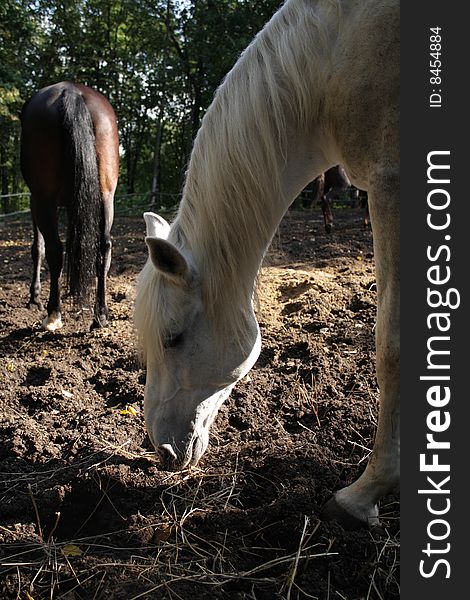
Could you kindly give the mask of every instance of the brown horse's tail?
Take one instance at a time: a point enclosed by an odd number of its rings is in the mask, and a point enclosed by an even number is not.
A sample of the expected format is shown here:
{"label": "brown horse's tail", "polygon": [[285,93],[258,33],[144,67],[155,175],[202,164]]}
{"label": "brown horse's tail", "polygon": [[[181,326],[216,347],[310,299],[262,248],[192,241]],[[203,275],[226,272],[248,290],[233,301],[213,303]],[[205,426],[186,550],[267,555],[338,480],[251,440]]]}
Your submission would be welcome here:
{"label": "brown horse's tail", "polygon": [[67,177],[67,206],[68,224],[66,248],[66,284],[74,304],[81,305],[88,301],[91,287],[95,281],[99,251],[102,210],[94,129],[91,116],[81,94],[67,88],[61,93],[60,106],[62,118],[64,151]]}

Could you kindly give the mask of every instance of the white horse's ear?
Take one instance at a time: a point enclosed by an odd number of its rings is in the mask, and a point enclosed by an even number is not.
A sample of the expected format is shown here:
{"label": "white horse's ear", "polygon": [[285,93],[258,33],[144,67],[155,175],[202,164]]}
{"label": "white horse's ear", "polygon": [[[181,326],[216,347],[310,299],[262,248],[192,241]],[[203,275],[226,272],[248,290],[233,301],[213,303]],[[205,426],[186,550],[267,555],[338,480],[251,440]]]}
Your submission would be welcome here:
{"label": "white horse's ear", "polygon": [[170,226],[168,222],[162,217],[152,212],[145,212],[143,215],[146,225],[146,235],[150,237],[155,237],[163,239],[167,239],[170,231]]}
{"label": "white horse's ear", "polygon": [[175,246],[164,239],[156,237],[152,237],[146,236],[145,241],[149,249],[149,254],[153,264],[156,269],[176,283],[181,283],[187,280],[189,273],[189,267],[185,258]]}

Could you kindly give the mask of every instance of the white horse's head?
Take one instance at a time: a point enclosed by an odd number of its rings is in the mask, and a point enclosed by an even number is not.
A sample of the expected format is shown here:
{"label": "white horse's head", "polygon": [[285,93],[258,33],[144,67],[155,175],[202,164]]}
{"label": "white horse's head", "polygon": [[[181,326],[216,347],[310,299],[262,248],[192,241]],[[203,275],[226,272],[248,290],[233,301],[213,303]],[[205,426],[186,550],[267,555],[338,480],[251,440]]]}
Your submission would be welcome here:
{"label": "white horse's head", "polygon": [[144,213],[147,230],[146,242],[149,250],[149,258],[139,278],[135,310],[135,320],[142,342],[147,364],[147,375],[144,404],[146,424],[149,436],[166,469],[179,469],[197,463],[208,446],[209,430],[220,406],[229,395],[235,383],[249,371],[258,357],[260,349],[260,334],[249,298],[242,314],[244,332],[242,336],[227,336],[230,327],[221,331],[210,322],[200,274],[192,253],[164,219],[152,213]]}

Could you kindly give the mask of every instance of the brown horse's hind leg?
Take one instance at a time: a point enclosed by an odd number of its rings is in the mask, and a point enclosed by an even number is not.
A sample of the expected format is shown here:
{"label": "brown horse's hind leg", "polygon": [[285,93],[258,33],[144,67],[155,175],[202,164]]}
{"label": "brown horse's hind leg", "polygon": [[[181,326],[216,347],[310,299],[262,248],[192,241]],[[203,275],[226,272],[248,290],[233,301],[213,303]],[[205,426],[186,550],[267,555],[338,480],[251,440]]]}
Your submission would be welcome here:
{"label": "brown horse's hind leg", "polygon": [[43,328],[50,331],[54,331],[62,327],[60,291],[60,280],[62,272],[63,262],[63,246],[58,233],[58,221],[57,210],[54,203],[53,207],[43,208],[33,216],[44,239],[45,247],[45,254],[50,273],[50,290],[49,299],[47,305],[47,317],[42,323]]}
{"label": "brown horse's hind leg", "polygon": [[33,218],[33,241],[31,249],[31,252],[33,264],[33,274],[30,289],[30,298],[27,307],[31,309],[34,305],[41,310],[43,309],[43,305],[40,299],[41,287],[40,274],[42,262],[44,259],[45,253],[44,239]]}
{"label": "brown horse's hind leg", "polygon": [[96,300],[94,310],[94,317],[91,328],[106,327],[109,315],[106,300],[106,282],[111,262],[112,247],[111,230],[114,215],[113,202],[113,194],[104,194],[102,228],[100,235],[100,249],[97,266],[97,283]]}

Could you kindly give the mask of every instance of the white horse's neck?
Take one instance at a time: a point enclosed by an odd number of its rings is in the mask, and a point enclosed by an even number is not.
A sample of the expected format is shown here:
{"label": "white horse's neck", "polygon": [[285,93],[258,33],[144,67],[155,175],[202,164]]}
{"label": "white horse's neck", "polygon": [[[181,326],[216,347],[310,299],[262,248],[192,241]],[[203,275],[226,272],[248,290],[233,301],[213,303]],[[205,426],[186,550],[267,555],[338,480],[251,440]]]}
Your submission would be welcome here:
{"label": "white horse's neck", "polygon": [[[285,147],[283,152],[275,156],[275,169],[272,164],[258,164],[259,182],[254,179],[249,159],[245,165],[238,165],[236,176],[231,172],[232,167],[229,156],[219,154],[209,168],[205,165],[199,169],[196,161],[191,162],[191,169],[188,174],[188,184],[185,190],[176,223],[198,266],[205,264],[210,265],[212,271],[218,271],[218,261],[236,266],[235,274],[238,281],[242,278],[254,279],[264,255],[281,220],[289,206],[305,186],[323,170],[326,160],[319,150],[314,160],[309,156],[312,144],[303,143],[298,137],[293,147]],[[216,179],[205,176],[208,170],[225,174]],[[223,270],[229,265],[223,264]],[[253,145],[247,151],[253,150]]]}
{"label": "white horse's neck", "polygon": [[[258,272],[269,245],[288,207],[304,187],[325,168],[326,159],[319,150],[313,160],[311,156],[311,145],[297,137],[295,145],[285,145],[283,151],[270,158],[276,160],[267,164],[258,163],[254,172],[249,159],[232,172],[229,154],[219,153],[210,166],[204,165],[199,166],[197,160],[192,160],[183,199],[175,226],[200,274],[206,307],[216,328],[230,329],[226,334],[239,336],[245,322],[240,320],[240,315],[251,309],[251,301]],[[208,170],[214,173],[220,173],[219,177],[207,177]],[[257,181],[256,173],[261,174]]]}

